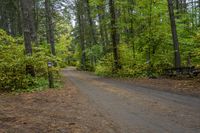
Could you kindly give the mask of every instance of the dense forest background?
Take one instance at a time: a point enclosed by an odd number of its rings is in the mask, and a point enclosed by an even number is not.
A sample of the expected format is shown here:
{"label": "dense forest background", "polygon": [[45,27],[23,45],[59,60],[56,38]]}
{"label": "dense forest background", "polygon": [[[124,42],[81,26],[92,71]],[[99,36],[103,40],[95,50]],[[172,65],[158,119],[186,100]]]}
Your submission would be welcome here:
{"label": "dense forest background", "polygon": [[[100,75],[107,75],[129,77],[134,77],[157,76],[162,75],[166,68],[195,67],[200,67],[200,0],[0,0],[0,89],[26,89],[47,84],[48,71],[52,71],[57,79],[58,68],[68,65],[73,65],[82,70],[94,71]],[[53,62],[53,67],[48,70],[47,63],[47,62]]]}

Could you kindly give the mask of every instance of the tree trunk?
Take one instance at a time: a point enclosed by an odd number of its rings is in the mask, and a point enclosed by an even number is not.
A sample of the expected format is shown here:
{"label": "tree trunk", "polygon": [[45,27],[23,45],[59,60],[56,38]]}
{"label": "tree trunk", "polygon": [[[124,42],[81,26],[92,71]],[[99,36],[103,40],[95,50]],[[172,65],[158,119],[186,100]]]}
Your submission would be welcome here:
{"label": "tree trunk", "polygon": [[52,13],[50,0],[45,0],[45,2],[46,16],[47,21],[48,31],[47,29],[48,33],[47,35],[49,35],[47,42],[49,42],[51,46],[51,51],[52,55],[56,56],[54,55],[56,55],[55,46],[54,33],[54,29],[52,19]]}
{"label": "tree trunk", "polygon": [[38,46],[38,37],[37,36],[38,26],[37,11],[37,4],[36,0],[32,0],[33,6],[32,10],[33,14],[33,15],[32,19],[33,18],[32,22],[33,20],[32,24],[32,28],[33,32],[32,39],[36,46]]}
{"label": "tree trunk", "polygon": [[89,4],[89,1],[87,0],[85,0],[86,7],[88,20],[89,22],[90,28],[90,32],[92,40],[92,44],[95,45],[93,44],[97,44],[96,37],[95,29],[91,14],[91,9],[89,8],[91,8]]}
{"label": "tree trunk", "polygon": [[[103,21],[102,16],[103,14],[102,13],[98,13],[98,15],[99,27],[100,33],[101,41],[103,49],[104,50],[105,50],[106,42],[105,41],[105,37],[103,29]],[[97,6],[98,10],[102,10],[102,6]]]}
{"label": "tree trunk", "polygon": [[175,68],[180,68],[181,66],[181,61],[179,49],[179,45],[177,33],[176,26],[175,18],[174,13],[173,5],[172,0],[168,0],[168,6],[170,19],[171,23],[171,28],[173,41],[174,47],[175,57],[174,61],[175,59]]}
{"label": "tree trunk", "polygon": [[23,29],[22,24],[22,13],[20,8],[21,6],[20,1],[17,1],[18,10],[17,13],[17,27],[18,35],[23,35],[23,30],[22,27]]}
{"label": "tree trunk", "polygon": [[75,15],[77,15],[77,19],[79,32],[79,38],[81,49],[81,69],[84,70],[85,70],[86,66],[86,60],[85,45],[85,40],[84,29],[83,25],[84,27],[83,20],[84,22],[83,17],[82,13],[81,15],[82,11],[82,6],[79,5],[83,4],[79,1],[76,1],[77,14]]}
{"label": "tree trunk", "polygon": [[180,4],[179,0],[174,1],[176,2],[176,6],[177,12],[179,10],[179,6]]}
{"label": "tree trunk", "polygon": [[119,62],[119,58],[118,47],[118,41],[119,43],[118,38],[117,30],[116,17],[115,4],[114,0],[109,0],[109,4],[111,19],[111,37],[113,48],[114,64],[114,71],[116,71],[121,68],[121,66]]}
{"label": "tree trunk", "polygon": [[[24,36],[25,52],[26,55],[31,56],[32,54],[31,36],[31,27],[30,22],[32,15],[29,14],[31,14],[31,10],[30,7],[32,6],[31,3],[32,0],[21,0],[21,5],[23,20],[23,26]],[[26,66],[26,70],[27,74],[30,74],[31,76],[35,76],[34,67],[31,65],[27,64]]]}
{"label": "tree trunk", "polygon": [[23,21],[23,25],[24,37],[25,47],[25,51],[27,55],[32,55],[32,51],[31,38],[31,27],[29,21],[30,23],[30,17],[33,16],[29,14],[31,14],[30,6],[31,6],[30,4],[32,0],[21,0],[22,11]]}
{"label": "tree trunk", "polygon": [[200,0],[198,0],[198,27],[200,27]]}

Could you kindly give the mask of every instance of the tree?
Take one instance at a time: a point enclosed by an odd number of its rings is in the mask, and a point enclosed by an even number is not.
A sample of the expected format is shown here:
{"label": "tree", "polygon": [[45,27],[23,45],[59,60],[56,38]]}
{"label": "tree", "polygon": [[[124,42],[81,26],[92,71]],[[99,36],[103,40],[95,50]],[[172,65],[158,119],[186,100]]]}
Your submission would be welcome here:
{"label": "tree", "polygon": [[116,0],[109,0],[109,5],[111,20],[110,19],[111,29],[111,37],[113,49],[114,63],[114,71],[116,71],[121,68],[121,66],[119,60],[118,45],[118,36],[117,29],[116,16],[115,1]]}
{"label": "tree", "polygon": [[46,33],[48,37],[46,38],[50,40],[47,40],[47,42],[49,42],[51,46],[51,51],[52,55],[56,56],[54,55],[56,55],[55,47],[54,32],[54,27],[52,19],[52,8],[50,0],[45,0],[45,4],[46,16],[47,22],[46,20],[47,24],[47,33]]}
{"label": "tree", "polygon": [[84,0],[85,7],[87,12],[87,17],[89,22],[90,30],[90,34],[92,39],[91,40],[93,41],[91,41],[93,45],[97,44],[95,31],[94,26],[94,25],[91,15],[91,9],[89,8],[91,8],[89,4],[89,0]]}
{"label": "tree", "polygon": [[[31,26],[32,21],[30,20],[34,20],[30,17],[32,17],[32,0],[21,0],[21,6],[23,19],[23,23],[24,39],[25,51],[26,55],[30,56],[32,55],[32,51],[31,36],[31,28],[32,24]],[[33,76],[35,76],[34,67],[32,65],[28,65],[27,63],[26,69],[27,73]]]}
{"label": "tree", "polygon": [[181,61],[179,49],[179,45],[177,33],[176,26],[175,18],[174,14],[174,10],[172,0],[168,0],[168,6],[170,19],[171,25],[172,36],[173,40],[174,47],[175,59],[174,57],[175,64],[175,68],[180,68],[181,66]]}
{"label": "tree", "polygon": [[84,17],[82,13],[83,13],[83,9],[81,5],[82,5],[82,2],[80,1],[76,1],[76,8],[77,10],[76,15],[78,24],[78,28],[79,38],[81,49],[81,69],[84,70],[86,69],[86,55],[85,51],[86,53],[85,48],[85,40],[84,25],[84,21],[83,19]]}

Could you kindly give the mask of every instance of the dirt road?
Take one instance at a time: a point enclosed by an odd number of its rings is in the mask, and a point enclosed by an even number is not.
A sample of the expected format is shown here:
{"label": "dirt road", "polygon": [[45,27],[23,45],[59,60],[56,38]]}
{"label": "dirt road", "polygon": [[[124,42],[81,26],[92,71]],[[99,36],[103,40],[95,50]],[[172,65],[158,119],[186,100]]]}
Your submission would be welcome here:
{"label": "dirt road", "polygon": [[120,132],[125,133],[200,133],[200,99],[188,96],[183,96],[142,87],[120,81],[110,79],[106,79],[102,78],[83,72],[79,72],[71,68],[63,71],[64,75],[68,77],[79,90],[86,96],[87,96],[97,109],[108,118],[113,121],[120,127]]}

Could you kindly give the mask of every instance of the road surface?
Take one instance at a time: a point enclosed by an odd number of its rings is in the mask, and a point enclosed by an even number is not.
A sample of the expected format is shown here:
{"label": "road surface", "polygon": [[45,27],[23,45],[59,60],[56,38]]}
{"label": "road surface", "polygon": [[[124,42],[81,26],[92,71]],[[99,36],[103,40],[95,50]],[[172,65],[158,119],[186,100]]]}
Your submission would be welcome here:
{"label": "road surface", "polygon": [[118,81],[110,79],[101,78],[85,72],[76,71],[76,70],[72,68],[68,68],[63,72],[69,79],[80,91],[82,93],[88,97],[91,102],[104,116],[113,121],[119,126],[120,132],[125,133],[200,133],[200,99],[195,97],[185,96],[160,91],[142,87],[130,83],[126,83],[122,81]]}

